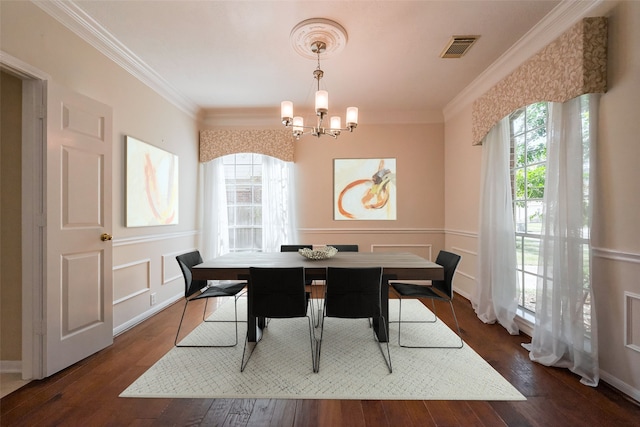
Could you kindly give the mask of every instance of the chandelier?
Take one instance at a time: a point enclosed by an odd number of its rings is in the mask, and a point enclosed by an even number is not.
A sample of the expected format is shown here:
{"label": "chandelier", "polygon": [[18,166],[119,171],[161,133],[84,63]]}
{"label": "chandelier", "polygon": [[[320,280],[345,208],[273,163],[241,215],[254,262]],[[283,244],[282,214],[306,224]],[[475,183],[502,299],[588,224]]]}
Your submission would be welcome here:
{"label": "chandelier", "polygon": [[330,20],[319,18],[314,18],[302,22],[292,29],[291,40],[295,50],[303,56],[308,57],[315,55],[317,59],[317,67],[312,74],[318,87],[315,93],[315,105],[316,121],[315,125],[305,125],[303,116],[293,116],[293,103],[289,101],[281,101],[281,121],[287,127],[292,128],[293,136],[297,139],[304,135],[310,135],[318,137],[325,135],[337,138],[343,130],[351,132],[357,127],[358,117],[358,107],[348,107],[346,111],[345,127],[342,127],[342,121],[340,116],[330,116],[329,127],[325,127],[324,123],[328,113],[328,91],[320,89],[320,80],[324,77],[324,72],[320,67],[320,55],[327,52],[336,52],[342,50],[346,42],[346,31],[338,24]]}

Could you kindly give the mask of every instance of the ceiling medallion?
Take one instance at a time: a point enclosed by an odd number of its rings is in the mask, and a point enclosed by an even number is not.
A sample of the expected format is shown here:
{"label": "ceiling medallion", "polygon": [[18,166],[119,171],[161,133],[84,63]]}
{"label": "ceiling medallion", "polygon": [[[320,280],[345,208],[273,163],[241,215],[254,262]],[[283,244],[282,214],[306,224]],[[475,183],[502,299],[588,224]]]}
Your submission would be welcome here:
{"label": "ceiling medallion", "polygon": [[301,56],[308,59],[316,59],[316,54],[310,50],[310,46],[315,42],[323,42],[326,47],[324,52],[322,52],[324,60],[329,58],[343,50],[348,40],[346,31],[341,25],[334,21],[323,18],[312,18],[301,22],[294,27],[290,34],[290,39],[293,49]]}

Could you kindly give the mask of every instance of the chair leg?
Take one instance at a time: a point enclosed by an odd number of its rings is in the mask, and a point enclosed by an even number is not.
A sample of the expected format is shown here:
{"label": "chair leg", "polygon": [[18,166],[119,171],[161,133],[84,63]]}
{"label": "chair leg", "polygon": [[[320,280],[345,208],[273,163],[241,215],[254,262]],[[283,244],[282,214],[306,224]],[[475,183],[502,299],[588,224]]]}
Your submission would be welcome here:
{"label": "chair leg", "polygon": [[211,321],[207,321],[205,318],[208,301],[208,298],[205,302],[205,305],[203,313],[203,321],[209,323],[234,323],[235,327],[235,340],[233,344],[213,345],[178,345],[178,338],[181,327],[186,311],[189,301],[187,300],[184,307],[182,316],[180,321],[179,328],[174,341],[174,346],[182,348],[195,348],[199,347],[212,348],[225,348],[237,346],[238,340],[237,297],[234,297],[234,320]]}
{"label": "chair leg", "polygon": [[464,344],[464,342],[461,336],[461,332],[455,311],[451,300],[449,300],[449,302],[456,325],[458,337],[459,337],[461,342],[460,347],[456,347],[458,348],[462,348]]}
{"label": "chair leg", "polygon": [[[323,337],[324,325],[324,321],[325,317],[323,316],[320,325],[320,339],[316,341],[316,367],[314,372],[319,372],[321,354],[321,350]],[[373,333],[374,339],[377,343],[382,355],[389,370],[389,373],[392,373],[392,366],[391,362],[390,351],[388,341],[385,343],[387,348],[387,356],[385,356],[384,351],[382,347],[382,343],[378,339],[374,329]],[[379,321],[386,329],[386,321],[382,315],[379,319]],[[324,308],[323,311],[324,314]]]}
{"label": "chair leg", "polygon": [[315,362],[316,366],[315,367],[314,372],[319,373],[320,362],[321,350],[323,337],[324,325],[324,304],[322,310],[318,314],[318,324],[320,328],[320,339],[316,339],[316,358]]}
{"label": "chair leg", "polygon": [[312,363],[312,369],[314,373],[317,373],[316,349],[314,345],[317,343],[315,339],[315,335],[313,323],[314,323],[313,317],[307,316],[309,327],[309,332],[310,344]]}
{"label": "chair leg", "polygon": [[[317,364],[316,353],[316,349],[314,346],[315,338],[312,316],[306,316],[308,321],[308,325],[310,342],[311,357],[312,365],[312,369],[315,374],[317,372],[316,368]],[[247,334],[244,345],[240,371],[243,372],[245,369],[253,353],[259,342],[259,341],[251,344],[251,349],[247,356],[245,361],[245,356],[247,352],[248,334]]]}
{"label": "chair leg", "polygon": [[242,358],[241,363],[240,372],[243,372],[246,367],[248,363],[250,358],[258,344],[259,341],[251,344],[251,349],[247,357],[246,362],[245,360],[245,356],[247,348],[248,340],[248,333],[246,336],[244,345]]}
{"label": "chair leg", "polygon": [[184,317],[188,303],[188,299],[187,301],[186,299],[185,304],[181,318],[174,342],[174,346],[178,347],[177,342],[181,327]]}
{"label": "chair leg", "polygon": [[[460,339],[461,343],[459,346],[417,346],[403,345],[401,342],[401,327],[402,323],[433,323],[437,321],[437,315],[434,321],[402,321],[402,298],[400,298],[399,318],[398,325],[398,346],[406,348],[453,348],[457,349],[462,348],[464,343],[461,336],[461,332],[453,306],[452,301],[449,299],[448,301],[450,305],[454,319],[456,324],[457,334]],[[431,299],[433,309],[434,317],[436,311],[435,300]]]}
{"label": "chair leg", "polygon": [[[388,340],[385,342],[387,350],[387,356],[385,356],[384,351],[382,347],[382,343],[378,340],[374,330],[374,338],[377,342],[382,355],[389,370],[389,373],[392,373],[392,368],[390,352],[389,347]],[[385,329],[386,327],[386,321],[384,317],[380,316],[379,320]]]}

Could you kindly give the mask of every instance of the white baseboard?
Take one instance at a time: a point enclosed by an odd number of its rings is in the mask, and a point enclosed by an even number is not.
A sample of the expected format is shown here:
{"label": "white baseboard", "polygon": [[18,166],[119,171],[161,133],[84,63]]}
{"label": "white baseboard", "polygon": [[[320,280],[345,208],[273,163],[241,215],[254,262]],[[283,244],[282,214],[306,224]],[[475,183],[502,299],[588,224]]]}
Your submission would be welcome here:
{"label": "white baseboard", "polygon": [[184,293],[180,293],[169,299],[165,301],[160,304],[154,306],[145,312],[135,317],[113,329],[113,335],[114,337],[128,330],[163,310],[177,301],[184,298]]}
{"label": "white baseboard", "polygon": [[640,402],[640,390],[622,381],[616,377],[601,369],[599,371],[600,377],[603,381],[635,400],[635,401]]}
{"label": "white baseboard", "polygon": [[22,362],[21,360],[13,361],[14,360],[8,361],[3,360],[1,361],[0,362],[0,373],[22,373]]}

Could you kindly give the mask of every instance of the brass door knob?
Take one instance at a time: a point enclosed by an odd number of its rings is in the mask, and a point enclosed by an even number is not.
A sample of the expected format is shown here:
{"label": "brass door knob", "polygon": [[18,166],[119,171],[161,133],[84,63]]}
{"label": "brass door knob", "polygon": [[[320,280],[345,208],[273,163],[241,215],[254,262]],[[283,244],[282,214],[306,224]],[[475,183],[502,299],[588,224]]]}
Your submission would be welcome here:
{"label": "brass door knob", "polygon": [[112,235],[105,233],[104,232],[101,236],[101,240],[104,241],[109,241],[113,239]]}

